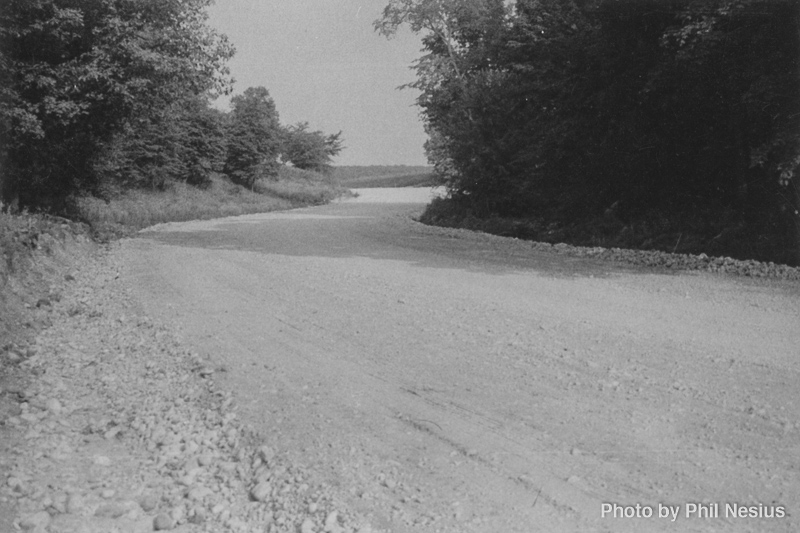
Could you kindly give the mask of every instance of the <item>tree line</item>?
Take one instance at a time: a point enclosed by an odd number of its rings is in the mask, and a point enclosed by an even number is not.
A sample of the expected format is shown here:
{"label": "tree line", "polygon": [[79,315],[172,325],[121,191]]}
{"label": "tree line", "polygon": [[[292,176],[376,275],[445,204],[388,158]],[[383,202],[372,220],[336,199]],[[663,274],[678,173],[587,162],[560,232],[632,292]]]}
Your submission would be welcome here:
{"label": "tree line", "polygon": [[205,187],[214,173],[223,173],[236,182],[251,188],[258,179],[273,178],[281,164],[291,164],[304,170],[328,171],[332,157],[342,150],[341,133],[330,135],[311,130],[307,123],[282,126],[274,102],[265,87],[250,88],[231,99],[232,111],[223,113],[210,105],[215,98],[231,93],[233,81],[225,64],[236,52],[228,39],[208,26],[206,9],[213,0],[6,0],[0,12],[0,200],[6,205],[63,211],[70,196],[85,193],[105,198],[129,187],[163,188],[175,180]]}
{"label": "tree line", "polygon": [[416,80],[410,86],[420,91],[418,102],[429,138],[426,154],[452,195],[449,203],[470,217],[514,217],[540,220],[541,227],[608,224],[620,232],[645,224],[704,234],[706,246],[727,232],[749,241],[740,247],[745,255],[800,264],[800,183],[796,176],[800,159],[800,138],[797,125],[800,114],[800,14],[797,2],[780,0],[391,0],[375,25],[379,32],[390,37],[403,25],[422,35],[423,55],[415,62]]}

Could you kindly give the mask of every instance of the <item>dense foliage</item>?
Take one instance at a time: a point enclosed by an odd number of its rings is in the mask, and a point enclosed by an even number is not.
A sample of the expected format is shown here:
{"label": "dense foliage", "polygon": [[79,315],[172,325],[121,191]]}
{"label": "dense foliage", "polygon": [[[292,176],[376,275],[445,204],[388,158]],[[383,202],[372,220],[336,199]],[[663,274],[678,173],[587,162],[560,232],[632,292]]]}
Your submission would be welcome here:
{"label": "dense foliage", "polygon": [[308,122],[303,122],[284,128],[283,136],[282,159],[296,167],[305,170],[311,170],[325,173],[330,171],[332,158],[340,153],[343,148],[340,132],[336,134],[326,135],[320,131],[310,131]]}
{"label": "dense foliage", "polygon": [[448,185],[454,202],[477,218],[508,217],[537,218],[547,227],[612,220],[617,231],[630,231],[636,224],[655,223],[680,231],[718,232],[720,226],[751,239],[749,255],[798,262],[800,250],[800,184],[795,176],[800,158],[798,132],[798,4],[782,0],[630,1],[518,0],[512,4],[498,0],[391,0],[375,28],[389,35],[404,23],[423,35],[425,55],[416,62],[418,98],[430,137],[426,146],[430,161]]}
{"label": "dense foliage", "polygon": [[[94,168],[115,138],[138,129],[140,124],[157,129],[174,106],[185,98],[211,91],[225,91],[228,83],[224,63],[234,52],[224,37],[207,27],[205,9],[210,0],[8,0],[0,12],[0,58],[4,79],[0,115],[3,140],[2,194],[5,199],[16,198],[27,204],[55,203],[74,190],[98,191],[102,174]],[[151,147],[134,147],[138,140],[133,138],[113,148],[120,152],[147,152]],[[153,160],[170,157],[163,153],[151,156]],[[141,154],[131,155],[127,159],[138,159]]]}
{"label": "dense foliage", "polygon": [[281,157],[302,168],[323,169],[341,149],[340,134],[328,136],[308,130],[307,125],[285,128],[280,125],[274,103],[264,87],[250,88],[232,99],[233,110],[227,114],[209,106],[217,95],[230,93],[232,83],[225,64],[235,51],[226,38],[207,26],[206,8],[213,0],[6,0],[0,10],[0,207],[9,205],[62,211],[72,203],[64,201],[77,195],[92,195],[107,199],[128,188],[165,189],[178,182],[208,188],[215,173],[226,173],[230,179],[252,188],[257,179],[276,176]]}
{"label": "dense foliage", "polygon": [[251,188],[257,179],[275,177],[279,168],[278,158],[281,147],[281,134],[278,114],[274,102],[265,87],[247,88],[244,93],[233,98],[232,103],[233,109],[228,134],[227,158],[225,164],[225,171],[234,181]]}
{"label": "dense foliage", "polygon": [[226,153],[226,116],[221,112],[210,107],[203,96],[186,97],[160,110],[151,110],[148,114],[126,124],[105,147],[94,168],[102,184],[126,188],[143,187],[162,189],[169,183],[176,181],[203,187],[209,185],[212,172],[222,172]]}

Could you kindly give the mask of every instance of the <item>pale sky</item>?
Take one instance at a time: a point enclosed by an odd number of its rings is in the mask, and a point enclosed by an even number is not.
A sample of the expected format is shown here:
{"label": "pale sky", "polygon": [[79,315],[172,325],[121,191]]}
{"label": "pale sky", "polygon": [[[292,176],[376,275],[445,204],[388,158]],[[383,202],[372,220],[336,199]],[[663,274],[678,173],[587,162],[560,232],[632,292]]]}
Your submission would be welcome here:
{"label": "pale sky", "polygon": [[426,138],[419,117],[419,109],[413,105],[418,93],[413,90],[396,90],[398,86],[414,80],[414,72],[408,68],[421,54],[420,37],[404,31],[390,41],[374,32],[372,24],[386,6],[387,0],[218,0],[211,8],[209,24],[229,37],[238,52],[228,65],[235,80],[234,95],[252,86],[265,86],[274,100],[283,125],[307,121],[313,129],[332,134],[341,130],[345,148],[333,163],[339,165],[403,164],[410,165],[427,164],[422,146]]}

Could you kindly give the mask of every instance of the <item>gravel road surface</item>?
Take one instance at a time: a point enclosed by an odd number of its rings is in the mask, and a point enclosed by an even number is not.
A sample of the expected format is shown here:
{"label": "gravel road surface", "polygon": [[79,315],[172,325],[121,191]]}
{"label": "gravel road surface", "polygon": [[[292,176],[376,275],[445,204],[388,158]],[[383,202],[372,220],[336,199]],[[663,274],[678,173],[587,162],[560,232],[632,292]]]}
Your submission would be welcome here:
{"label": "gravel road surface", "polygon": [[239,418],[255,427],[264,444],[297,466],[356,516],[366,516],[374,529],[395,532],[746,532],[800,531],[800,283],[694,272],[674,273],[540,251],[521,241],[421,225],[413,220],[429,190],[392,199],[392,190],[364,191],[356,200],[287,212],[157,226],[122,244],[120,274],[152,320],[180,326],[185,341],[216,368],[215,384],[232,395]]}

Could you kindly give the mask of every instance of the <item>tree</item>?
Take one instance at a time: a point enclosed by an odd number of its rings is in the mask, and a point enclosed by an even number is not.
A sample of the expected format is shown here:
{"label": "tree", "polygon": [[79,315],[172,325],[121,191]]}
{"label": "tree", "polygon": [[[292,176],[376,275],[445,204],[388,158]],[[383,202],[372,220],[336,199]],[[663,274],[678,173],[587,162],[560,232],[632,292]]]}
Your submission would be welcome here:
{"label": "tree", "polygon": [[[657,219],[676,231],[701,229],[718,233],[720,224],[749,228],[750,235],[768,235],[773,250],[753,252],[788,261],[781,235],[796,227],[796,262],[800,262],[800,165],[800,139],[796,127],[800,98],[797,52],[800,42],[800,6],[789,0],[680,0],[672,2],[625,0],[518,0],[510,2],[451,0],[390,0],[375,28],[389,37],[402,24],[421,34],[424,53],[416,62],[417,80],[410,85],[421,92],[418,102],[430,138],[426,146],[429,159],[450,190],[452,200],[477,216],[534,217],[546,225],[589,224],[612,206],[620,226]],[[753,242],[741,244],[743,250],[759,246]]]}
{"label": "tree", "polygon": [[212,172],[222,172],[226,153],[225,118],[220,111],[210,108],[206,96],[189,95],[161,110],[154,110],[126,121],[123,129],[107,142],[95,165],[95,169],[102,183],[116,184],[123,187],[139,187],[162,188],[170,181],[179,181],[202,187],[209,184]]}
{"label": "tree", "polygon": [[228,134],[227,156],[224,171],[232,180],[248,187],[252,188],[258,179],[276,177],[279,166],[278,158],[281,150],[282,138],[278,115],[274,102],[265,87],[252,87],[245,90],[243,94],[235,96],[231,101],[233,108],[231,113]]}
{"label": "tree", "polygon": [[284,128],[284,137],[281,157],[285,162],[289,162],[299,169],[321,172],[328,172],[331,167],[332,158],[340,153],[343,148],[340,132],[330,135],[326,135],[320,131],[309,131],[309,125],[306,121]]}
{"label": "tree", "polygon": [[208,91],[224,92],[229,84],[224,62],[234,53],[226,38],[207,27],[205,9],[212,0],[7,0],[0,12],[0,61],[8,81],[0,99],[0,118],[5,139],[2,195],[7,200],[18,196],[25,205],[48,203],[55,205],[75,190],[96,191],[99,186],[95,165],[106,144],[136,117],[158,113],[188,93],[199,94]]}

